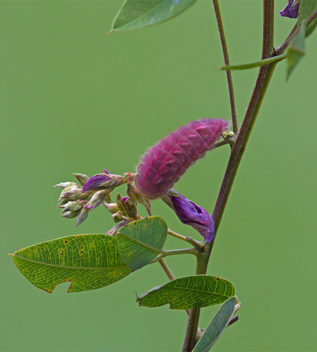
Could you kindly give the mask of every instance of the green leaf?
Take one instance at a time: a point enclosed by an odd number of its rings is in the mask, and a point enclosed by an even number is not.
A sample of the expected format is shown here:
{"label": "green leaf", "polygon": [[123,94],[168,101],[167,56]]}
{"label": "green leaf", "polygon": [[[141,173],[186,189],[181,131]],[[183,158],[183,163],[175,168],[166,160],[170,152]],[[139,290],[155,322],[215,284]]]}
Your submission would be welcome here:
{"label": "green leaf", "polygon": [[298,21],[298,25],[299,27],[302,21],[307,19],[312,15],[315,10],[317,10],[317,0],[301,0],[299,11]]}
{"label": "green leaf", "polygon": [[305,54],[305,35],[306,27],[305,22],[302,22],[301,30],[300,31],[296,37],[291,41],[288,47],[286,52],[287,56],[287,80],[294,69]]}
{"label": "green leaf", "polygon": [[161,217],[155,216],[131,222],[123,227],[120,228],[117,234],[117,240],[119,252],[125,264],[134,270],[138,269],[152,262],[161,252],[161,250],[166,240],[168,228],[165,222]]}
{"label": "green leaf", "polygon": [[233,65],[224,66],[220,67],[220,70],[244,70],[258,67],[262,66],[267,65],[274,62],[278,62],[286,58],[287,57],[284,53],[283,55],[281,55],[258,61],[245,64]]}
{"label": "green leaf", "polygon": [[140,306],[151,307],[158,307],[166,304],[170,304],[170,309],[189,309],[205,307],[222,303],[235,294],[235,287],[228,281],[221,278],[208,275],[196,275],[175,279],[164,285],[156,287],[141,296],[136,298]]}
{"label": "green leaf", "polygon": [[111,284],[127,276],[132,270],[125,265],[118,252],[116,238],[114,237],[101,234],[93,234],[89,235],[77,235],[56,239],[52,241],[45,242],[22,249],[12,254],[14,262],[23,275],[33,284],[39,288],[51,293],[56,286],[63,282],[72,282],[67,292],[76,292],[97,289]]}
{"label": "green leaf", "polygon": [[213,318],[211,322],[205,331],[203,335],[194,348],[192,352],[205,352],[209,351],[223,332],[232,318],[233,316],[240,307],[240,303],[236,301],[236,297],[231,297],[221,306]]}
{"label": "green leaf", "polygon": [[[313,12],[317,10],[317,0],[301,0],[297,25],[298,25],[298,27],[301,25],[302,21],[307,20],[313,13]],[[313,21],[307,26],[306,33],[306,37],[308,37],[315,29],[317,25],[317,18]]]}
{"label": "green leaf", "polygon": [[121,8],[114,19],[112,26],[112,31],[138,29],[163,22],[172,18],[178,15],[192,5],[197,0],[125,0]]}

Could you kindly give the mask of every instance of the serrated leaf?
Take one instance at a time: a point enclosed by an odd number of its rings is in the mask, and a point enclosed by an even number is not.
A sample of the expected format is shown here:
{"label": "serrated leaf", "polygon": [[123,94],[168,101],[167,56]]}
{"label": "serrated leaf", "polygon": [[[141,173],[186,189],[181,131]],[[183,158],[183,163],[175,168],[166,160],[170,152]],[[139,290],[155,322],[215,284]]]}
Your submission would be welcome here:
{"label": "serrated leaf", "polygon": [[[302,22],[303,21],[308,19],[313,13],[313,12],[317,10],[317,0],[301,0],[299,11],[298,22],[297,21],[298,28]],[[307,26],[306,33],[306,37],[308,37],[315,29],[317,25],[317,19],[315,19],[311,24]]]}
{"label": "serrated leaf", "polygon": [[213,318],[211,322],[198,342],[194,348],[192,352],[205,352],[209,351],[223,332],[232,318],[240,306],[239,302],[236,306],[236,297],[231,297],[221,306]]}
{"label": "serrated leaf", "polygon": [[136,299],[140,306],[151,307],[158,307],[166,304],[170,304],[170,309],[191,309],[205,307],[222,303],[235,294],[235,289],[232,283],[224,279],[208,275],[196,275],[175,279],[164,285],[156,287]]}
{"label": "serrated leaf", "polygon": [[67,292],[76,292],[97,289],[111,284],[127,276],[132,270],[124,264],[119,254],[115,237],[99,234],[91,234],[89,235],[75,235],[37,244],[20,250],[13,254],[13,259],[20,272],[33,284],[39,288],[51,293],[56,286],[63,282],[72,282]]}
{"label": "serrated leaf", "polygon": [[138,269],[152,262],[161,252],[161,250],[166,240],[168,228],[165,222],[161,217],[155,216],[131,222],[123,227],[120,228],[117,234],[117,240],[119,252],[121,257],[127,266],[128,266],[134,270]]}
{"label": "serrated leaf", "polygon": [[172,18],[180,14],[193,4],[197,0],[125,0],[121,8],[117,14],[112,25],[112,30],[127,30],[138,29],[163,22]]}
{"label": "serrated leaf", "polygon": [[305,22],[302,22],[301,30],[300,31],[296,37],[291,41],[287,49],[286,56],[287,54],[287,80],[294,69],[305,54],[305,35],[306,27]]}

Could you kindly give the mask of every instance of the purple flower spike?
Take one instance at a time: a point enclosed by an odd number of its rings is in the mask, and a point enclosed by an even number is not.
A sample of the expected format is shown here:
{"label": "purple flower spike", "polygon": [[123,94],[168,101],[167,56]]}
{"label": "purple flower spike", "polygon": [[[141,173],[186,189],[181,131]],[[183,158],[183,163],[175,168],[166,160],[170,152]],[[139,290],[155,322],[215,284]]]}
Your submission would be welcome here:
{"label": "purple flower spike", "polygon": [[280,12],[281,16],[286,17],[293,18],[297,18],[298,16],[300,4],[300,0],[289,0],[289,1],[286,7],[281,11]]}
{"label": "purple flower spike", "polygon": [[173,205],[176,214],[182,223],[187,224],[191,226],[201,234],[204,238],[206,242],[210,242],[214,236],[214,221],[210,214],[203,208],[189,200],[179,193],[178,194],[174,191],[167,194]]}
{"label": "purple flower spike", "polygon": [[112,180],[104,174],[98,174],[100,175],[96,175],[88,179],[88,180],[83,187],[82,191],[85,193],[88,191],[93,190],[98,190],[100,186],[104,184],[106,182]]}
{"label": "purple flower spike", "polygon": [[221,138],[223,132],[228,129],[228,121],[223,119],[217,119],[205,118],[200,120],[191,122],[187,125],[179,128],[150,148],[142,158],[137,168],[137,174],[135,178],[135,184],[139,191],[149,199],[155,199],[163,196],[179,179],[184,174],[188,167],[204,156],[207,151],[211,150],[215,147],[215,143]]}

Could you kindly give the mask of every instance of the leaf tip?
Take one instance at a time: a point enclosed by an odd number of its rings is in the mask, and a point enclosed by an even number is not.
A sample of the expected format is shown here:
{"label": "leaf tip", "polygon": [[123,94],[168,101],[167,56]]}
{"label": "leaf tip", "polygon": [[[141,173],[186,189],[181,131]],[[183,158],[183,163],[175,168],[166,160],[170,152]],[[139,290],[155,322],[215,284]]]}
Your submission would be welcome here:
{"label": "leaf tip", "polygon": [[14,257],[14,254],[13,254],[6,252],[6,254],[12,257]]}

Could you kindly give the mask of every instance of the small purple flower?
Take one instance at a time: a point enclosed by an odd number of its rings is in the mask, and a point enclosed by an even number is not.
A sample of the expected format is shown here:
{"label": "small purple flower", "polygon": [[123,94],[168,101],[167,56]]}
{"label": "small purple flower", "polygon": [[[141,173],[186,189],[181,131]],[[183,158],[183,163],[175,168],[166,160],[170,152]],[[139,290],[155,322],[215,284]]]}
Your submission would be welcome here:
{"label": "small purple flower", "polygon": [[83,187],[83,192],[85,193],[88,191],[92,190],[96,190],[100,187],[105,183],[111,180],[111,178],[106,176],[106,174],[98,174],[88,179],[88,180]]}
{"label": "small purple flower", "polygon": [[210,214],[206,210],[189,200],[179,193],[172,191],[173,192],[168,192],[167,196],[172,203],[174,211],[182,223],[187,224],[191,226],[201,234],[204,238],[206,242],[210,242],[214,236],[214,221]]}
{"label": "small purple flower", "polygon": [[280,12],[281,16],[286,17],[293,18],[297,18],[298,16],[300,4],[300,0],[289,0],[289,1],[286,7],[281,11]]}

